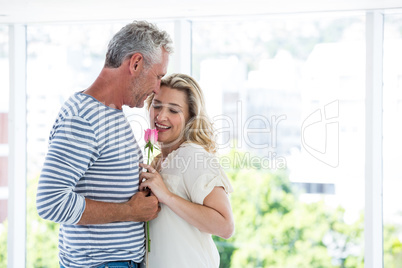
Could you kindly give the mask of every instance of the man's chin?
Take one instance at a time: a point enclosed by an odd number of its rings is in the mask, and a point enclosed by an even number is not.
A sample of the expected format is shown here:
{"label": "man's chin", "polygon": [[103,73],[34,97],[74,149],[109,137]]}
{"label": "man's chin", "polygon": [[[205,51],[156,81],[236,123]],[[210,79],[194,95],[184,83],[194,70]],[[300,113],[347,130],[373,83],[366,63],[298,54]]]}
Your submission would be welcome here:
{"label": "man's chin", "polygon": [[145,104],[146,99],[147,101],[148,96],[149,95],[146,96],[141,100],[137,103],[136,107],[139,108],[143,108]]}
{"label": "man's chin", "polygon": [[141,103],[137,103],[137,105],[133,108],[143,108],[144,106],[144,102],[139,102]]}

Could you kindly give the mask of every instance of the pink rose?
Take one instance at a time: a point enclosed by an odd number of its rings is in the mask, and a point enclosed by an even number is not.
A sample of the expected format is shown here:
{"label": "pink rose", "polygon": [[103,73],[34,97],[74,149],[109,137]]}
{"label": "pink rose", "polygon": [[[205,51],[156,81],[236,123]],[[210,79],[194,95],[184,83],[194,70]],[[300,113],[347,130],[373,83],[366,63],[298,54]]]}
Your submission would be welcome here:
{"label": "pink rose", "polygon": [[149,142],[153,145],[157,143],[158,137],[158,133],[157,129],[149,129],[145,130],[145,138],[144,138],[146,143],[150,143]]}

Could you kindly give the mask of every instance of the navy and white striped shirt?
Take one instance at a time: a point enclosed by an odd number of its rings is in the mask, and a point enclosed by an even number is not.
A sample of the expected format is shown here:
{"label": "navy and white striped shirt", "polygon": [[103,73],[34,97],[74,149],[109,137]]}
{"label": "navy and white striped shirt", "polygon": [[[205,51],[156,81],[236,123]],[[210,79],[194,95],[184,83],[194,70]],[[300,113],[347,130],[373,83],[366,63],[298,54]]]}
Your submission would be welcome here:
{"label": "navy and white striped shirt", "polygon": [[75,225],[80,219],[85,208],[85,198],[106,202],[126,202],[138,191],[139,181],[139,164],[142,160],[142,153],[136,141],[131,128],[122,111],[111,108],[106,106],[90,96],[82,93],[75,93],[62,107],[50,134],[49,141],[49,148],[39,181],[37,196],[37,209],[40,216],[45,219],[60,223],[59,240],[59,258],[62,265],[66,267],[94,267],[108,261],[125,260],[142,261],[145,250],[144,245],[144,222],[119,222],[107,224],[91,225]]}

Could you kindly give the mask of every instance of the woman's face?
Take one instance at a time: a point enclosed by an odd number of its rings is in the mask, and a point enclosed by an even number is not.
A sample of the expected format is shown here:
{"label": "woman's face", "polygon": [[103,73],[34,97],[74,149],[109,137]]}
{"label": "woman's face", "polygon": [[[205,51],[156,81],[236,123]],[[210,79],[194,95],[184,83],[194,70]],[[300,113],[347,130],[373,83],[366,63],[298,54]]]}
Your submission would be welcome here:
{"label": "woman's face", "polygon": [[189,110],[186,93],[166,86],[162,86],[158,94],[155,94],[150,108],[150,116],[151,126],[154,126],[158,131],[158,141],[163,143],[163,145],[171,147],[180,144],[183,140],[183,132],[185,125],[189,118]]}

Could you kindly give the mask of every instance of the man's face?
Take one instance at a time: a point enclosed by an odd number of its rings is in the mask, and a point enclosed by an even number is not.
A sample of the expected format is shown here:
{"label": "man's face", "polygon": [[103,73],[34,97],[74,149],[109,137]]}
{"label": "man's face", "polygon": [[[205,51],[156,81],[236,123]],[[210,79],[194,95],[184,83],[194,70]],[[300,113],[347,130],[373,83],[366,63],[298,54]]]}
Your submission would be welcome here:
{"label": "man's face", "polygon": [[148,67],[147,69],[144,68],[139,76],[133,81],[132,92],[131,91],[132,96],[132,100],[129,106],[132,107],[142,108],[147,97],[153,93],[158,94],[160,90],[160,85],[162,77],[166,74],[169,59],[169,55],[163,48],[162,50],[161,61]]}

